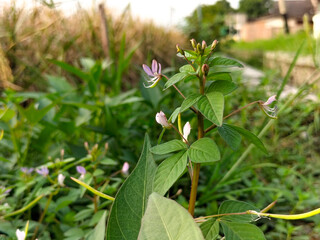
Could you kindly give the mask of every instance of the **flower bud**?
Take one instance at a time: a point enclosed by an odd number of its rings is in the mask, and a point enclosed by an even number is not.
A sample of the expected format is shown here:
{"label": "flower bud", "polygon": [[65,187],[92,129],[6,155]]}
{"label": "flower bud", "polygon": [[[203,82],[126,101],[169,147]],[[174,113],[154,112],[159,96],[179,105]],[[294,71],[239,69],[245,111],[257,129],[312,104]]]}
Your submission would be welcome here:
{"label": "flower bud", "polygon": [[203,40],[202,43],[202,50],[205,50],[207,46],[206,42]]}
{"label": "flower bud", "polygon": [[215,48],[218,43],[217,39],[216,41],[215,39],[211,45],[211,51],[215,49]]}
{"label": "flower bud", "polygon": [[196,47],[197,44],[195,39],[191,39],[190,41],[192,45],[192,46],[196,52],[197,46]]}
{"label": "flower bud", "polygon": [[66,186],[64,184],[65,176],[64,175],[60,173],[58,176],[58,182],[61,187],[62,187]]}
{"label": "flower bud", "polygon": [[129,171],[129,168],[130,166],[128,162],[125,162],[123,165],[122,170],[121,168],[121,172],[125,175],[128,175]]}
{"label": "flower bud", "polygon": [[180,48],[178,44],[176,45],[177,51],[178,52],[184,56],[185,55],[183,50]]}
{"label": "flower bud", "polygon": [[204,64],[203,66],[202,64],[202,69],[201,69],[203,74],[206,76],[208,75],[209,71],[209,65],[208,64]]}
{"label": "flower bud", "polygon": [[198,53],[202,55],[202,51],[203,53],[201,45],[199,42],[197,45],[197,53]]}
{"label": "flower bud", "polygon": [[160,112],[156,114],[156,119],[157,123],[161,124],[162,126],[162,127],[166,128],[170,128],[171,126],[168,122],[166,117],[164,113],[161,110]]}

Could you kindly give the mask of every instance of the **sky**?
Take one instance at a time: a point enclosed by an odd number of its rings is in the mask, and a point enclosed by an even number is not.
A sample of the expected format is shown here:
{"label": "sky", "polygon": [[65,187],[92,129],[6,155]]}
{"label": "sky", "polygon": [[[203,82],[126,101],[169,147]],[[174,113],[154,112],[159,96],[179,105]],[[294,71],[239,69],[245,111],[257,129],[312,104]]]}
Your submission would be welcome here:
{"label": "sky", "polygon": [[[131,11],[133,16],[137,16],[144,20],[153,20],[156,24],[168,27],[174,26],[182,22],[184,18],[192,13],[196,9],[199,4],[205,4],[209,5],[213,4],[218,0],[157,0],[159,1],[151,0],[55,0],[66,13],[71,13],[77,9],[78,3],[80,3],[82,7],[87,8],[91,7],[94,3],[96,5],[102,2],[110,9],[114,12],[120,14],[125,7],[130,3]],[[36,0],[15,0],[20,4],[24,2],[26,7],[32,7]],[[228,0],[233,8],[237,8],[239,0]],[[8,3],[13,0],[0,0],[0,9],[3,4]]]}

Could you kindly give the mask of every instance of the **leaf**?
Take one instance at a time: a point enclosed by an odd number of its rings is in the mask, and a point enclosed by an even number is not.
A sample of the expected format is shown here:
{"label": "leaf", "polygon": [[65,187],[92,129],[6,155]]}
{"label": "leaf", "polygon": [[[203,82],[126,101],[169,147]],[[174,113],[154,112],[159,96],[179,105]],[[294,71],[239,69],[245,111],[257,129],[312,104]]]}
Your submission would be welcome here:
{"label": "leaf", "polygon": [[188,150],[188,155],[190,158],[192,162],[199,163],[205,163],[212,162],[220,160],[220,152],[216,144],[212,139],[208,138],[201,138],[192,144]]}
{"label": "leaf", "polygon": [[185,170],[187,163],[187,155],[186,151],[182,151],[166,159],[158,166],[155,178],[153,185],[153,191],[154,191],[162,195],[164,195],[169,189],[177,180]]}
{"label": "leaf", "polygon": [[46,77],[50,87],[50,92],[54,92],[63,93],[74,91],[75,89],[66,79],[66,78],[58,76],[46,75]]}
{"label": "leaf", "polygon": [[65,70],[66,71],[73,74],[83,80],[87,80],[88,81],[91,79],[90,75],[89,75],[81,70],[73,66],[62,61],[54,60],[55,59],[50,59],[49,61]]}
{"label": "leaf", "polygon": [[194,69],[193,68],[190,64],[187,64],[179,68],[179,71],[182,72],[189,73],[190,74],[195,73]]}
{"label": "leaf", "polygon": [[218,92],[212,92],[205,94],[198,102],[198,108],[201,113],[209,120],[215,124],[219,126],[221,126],[223,121],[224,101],[224,97],[222,93]]}
{"label": "leaf", "polygon": [[174,123],[180,112],[180,107],[179,107],[177,108],[176,108],[169,118],[168,121],[168,122],[173,123]]}
{"label": "leaf", "polygon": [[195,222],[191,215],[184,208],[174,201],[163,197],[156,193],[152,193],[149,198],[147,209],[145,214],[142,220],[142,224],[139,235],[138,240],[182,240],[204,240],[200,229]]}
{"label": "leaf", "polygon": [[227,240],[265,240],[265,238],[263,232],[256,226],[252,224],[242,223],[236,223],[224,221],[220,221],[221,226],[222,224],[223,231]]}
{"label": "leaf", "polygon": [[188,109],[195,104],[196,104],[201,97],[203,95],[197,94],[192,94],[187,97],[186,98],[182,103],[180,110],[180,113],[183,112]]}
{"label": "leaf", "polygon": [[185,149],[187,149],[187,145],[183,141],[175,139],[165,143],[153,147],[149,150],[154,154],[161,155],[163,154],[166,154],[177,151]]}
{"label": "leaf", "polygon": [[241,142],[241,136],[237,131],[225,124],[224,124],[220,127],[218,127],[218,131],[220,135],[232,149],[232,150],[236,151],[239,147]]}
{"label": "leaf", "polygon": [[232,77],[231,77],[230,73],[226,72],[214,72],[212,73],[211,73],[207,76],[206,80],[209,81],[221,80],[228,81],[232,81]]}
{"label": "leaf", "polygon": [[210,67],[219,65],[226,66],[234,66],[242,68],[245,67],[242,64],[237,61],[236,60],[222,57],[214,57],[209,59],[209,65]]}
{"label": "leaf", "polygon": [[167,81],[165,85],[165,89],[166,89],[179,82],[180,81],[184,80],[188,75],[187,73],[183,72],[182,73],[178,73],[173,76]]}
{"label": "leaf", "polygon": [[131,240],[136,240],[138,236],[142,218],[145,211],[148,198],[152,191],[152,185],[156,170],[156,166],[150,151],[150,141],[148,136],[146,134],[144,144],[141,156],[135,168],[128,178],[125,181],[119,190],[113,203],[107,226],[107,240],[118,240],[122,239]]}
{"label": "leaf", "polygon": [[55,104],[53,103],[52,103],[41,109],[37,109],[33,106],[36,105],[33,103],[26,109],[22,107],[19,105],[17,105],[19,111],[27,120],[29,122],[32,124],[36,124],[38,122],[49,112],[51,108],[53,108]]}
{"label": "leaf", "polygon": [[[248,210],[253,210],[259,212],[260,212],[260,210],[254,206],[245,202],[232,200],[227,200],[222,203],[219,208],[218,213],[219,214],[232,213],[236,213],[245,212]],[[257,219],[257,217],[252,215],[247,214],[245,215],[240,215],[224,216],[220,219],[223,220],[227,220],[233,222],[249,222],[253,221]]]}
{"label": "leaf", "polygon": [[105,230],[106,222],[106,211],[104,211],[104,212],[98,223],[95,228],[94,231],[93,235],[92,240],[103,240],[105,239],[105,235],[106,229]]}
{"label": "leaf", "polygon": [[255,135],[249,131],[245,129],[235,126],[227,124],[226,125],[232,128],[238,132],[244,137],[258,148],[263,152],[267,154],[268,154],[268,152],[261,140]]}
{"label": "leaf", "polygon": [[237,89],[237,85],[234,83],[230,81],[219,80],[212,83],[211,84],[206,91],[207,93],[217,91],[215,92],[220,92],[224,95],[227,95],[232,92],[236,89]]}
{"label": "leaf", "polygon": [[215,240],[219,235],[219,221],[216,221],[215,217],[201,224],[200,227],[201,230],[203,235],[206,240]]}

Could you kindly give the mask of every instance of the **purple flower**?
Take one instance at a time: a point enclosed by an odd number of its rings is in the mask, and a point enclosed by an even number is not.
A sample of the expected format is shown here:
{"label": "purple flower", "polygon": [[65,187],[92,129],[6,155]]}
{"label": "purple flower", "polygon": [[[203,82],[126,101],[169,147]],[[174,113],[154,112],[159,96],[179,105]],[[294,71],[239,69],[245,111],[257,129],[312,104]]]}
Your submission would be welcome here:
{"label": "purple flower", "polygon": [[43,166],[41,168],[37,169],[36,170],[37,173],[45,177],[49,174],[49,171],[47,167]]}
{"label": "purple flower", "polygon": [[76,168],[77,172],[81,174],[80,179],[83,179],[86,173],[86,169],[84,167],[80,166],[76,166]]}
{"label": "purple flower", "polygon": [[170,128],[171,126],[168,122],[168,121],[165,114],[161,111],[160,112],[156,114],[156,119],[157,123],[161,124],[162,126],[162,127],[166,128]]}
{"label": "purple flower", "polygon": [[272,95],[274,96],[269,97],[267,101],[266,102],[260,101],[259,100],[259,105],[260,107],[267,116],[271,118],[276,119],[277,117],[277,113],[278,109],[276,105],[272,108],[267,105],[269,105],[273,103],[274,101],[278,101],[276,99],[276,95]]}
{"label": "purple flower", "polygon": [[158,64],[156,60],[153,60],[152,63],[151,70],[150,67],[144,64],[142,66],[145,72],[150,78],[150,79],[146,81],[151,84],[148,86],[143,85],[147,88],[151,88],[155,87],[162,77],[161,72],[161,65],[159,62]]}
{"label": "purple flower", "polygon": [[34,170],[34,168],[23,167],[22,166],[20,170],[24,173],[27,174],[31,174]]}

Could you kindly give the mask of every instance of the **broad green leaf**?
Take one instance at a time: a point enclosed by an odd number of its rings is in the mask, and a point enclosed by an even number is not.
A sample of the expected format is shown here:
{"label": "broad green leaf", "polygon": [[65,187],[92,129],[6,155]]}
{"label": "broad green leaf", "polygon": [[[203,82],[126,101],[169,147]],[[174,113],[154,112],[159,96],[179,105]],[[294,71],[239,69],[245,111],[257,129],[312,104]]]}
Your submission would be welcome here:
{"label": "broad green leaf", "polygon": [[200,229],[197,225],[192,217],[187,210],[174,201],[163,197],[156,193],[152,193],[149,198],[147,209],[145,214],[143,218],[138,240],[204,240]]}
{"label": "broad green leaf", "polygon": [[218,92],[210,92],[201,97],[198,101],[198,108],[201,113],[209,120],[215,124],[219,126],[221,126],[223,121],[224,101],[224,97],[222,93]]}
{"label": "broad green leaf", "polygon": [[[232,213],[236,213],[245,212],[248,210],[253,210],[259,212],[260,212],[260,210],[254,206],[245,202],[232,200],[227,200],[222,203],[219,208],[218,213],[219,214]],[[227,220],[233,222],[249,222],[253,221],[257,219],[257,217],[253,215],[245,214],[247,215],[240,215],[224,216],[220,219]]]}
{"label": "broad green leaf", "polygon": [[152,193],[152,185],[156,170],[156,166],[152,155],[150,151],[150,141],[148,136],[146,135],[142,153],[138,163],[133,171],[120,188],[113,203],[108,222],[106,240],[118,240],[122,239],[131,240],[136,240],[138,236],[142,218],[144,214],[149,195]]}
{"label": "broad green leaf", "polygon": [[13,110],[7,107],[3,108],[0,108],[0,120],[4,122],[8,122],[9,121],[15,116],[16,112]]}
{"label": "broad green leaf", "polygon": [[175,139],[165,143],[152,147],[150,150],[152,153],[160,155],[165,154],[166,154],[177,151],[185,149],[187,149],[187,145],[183,141]]}
{"label": "broad green leaf", "polygon": [[188,75],[188,73],[182,72],[183,73],[178,73],[173,76],[167,81],[165,85],[165,89],[166,89],[179,82],[185,79]]}
{"label": "broad green leaf", "polygon": [[203,95],[197,94],[192,94],[187,97],[186,98],[182,103],[180,110],[180,112],[183,112],[198,102],[198,101],[201,97]]}
{"label": "broad green leaf", "polygon": [[179,71],[182,72],[189,73],[193,74],[191,73],[195,73],[194,69],[193,68],[190,64],[187,64],[185,65],[181,67],[180,67]]}
{"label": "broad green leaf", "polygon": [[206,80],[209,81],[223,80],[226,81],[232,81],[232,77],[231,77],[230,73],[226,72],[212,72],[214,73],[210,73],[207,77]]}
{"label": "broad green leaf", "polygon": [[207,93],[217,91],[215,92],[220,92],[224,95],[226,95],[232,92],[236,89],[237,89],[237,85],[234,83],[230,81],[219,80],[214,82],[208,87],[208,89],[206,91]]}
{"label": "broad green leaf", "polygon": [[153,191],[154,191],[162,195],[164,195],[169,189],[177,180],[185,170],[187,163],[187,153],[186,151],[182,151],[166,159],[158,166],[153,185]]}
{"label": "broad green leaf", "polygon": [[75,89],[67,80],[66,78],[58,76],[46,75],[46,77],[48,81],[50,87],[49,91],[52,92],[64,93],[72,91],[76,90]]}
{"label": "broad green leaf", "polygon": [[263,232],[256,226],[252,224],[242,223],[237,223],[224,221],[220,221],[221,226],[222,224],[223,233],[224,233],[227,240],[265,240],[265,238]]}
{"label": "broad green leaf", "polygon": [[94,230],[94,231],[93,235],[91,239],[94,240],[103,240],[105,239],[106,225],[106,211],[105,211],[99,221]]}
{"label": "broad green leaf", "polygon": [[205,222],[200,225],[200,228],[205,239],[206,240],[215,240],[219,235],[219,221],[215,221],[217,220],[214,218]]}
{"label": "broad green leaf", "polygon": [[267,154],[268,154],[268,152],[261,140],[255,135],[249,131],[245,129],[235,126],[225,124],[228,126],[232,128],[238,132],[245,138],[253,144],[262,151]]}
{"label": "broad green leaf", "polygon": [[180,112],[180,107],[179,107],[177,108],[176,108],[169,118],[168,121],[168,122],[173,123],[177,120],[176,119],[178,116]]}
{"label": "broad green leaf", "polygon": [[188,150],[188,155],[190,158],[192,162],[199,163],[208,163],[220,160],[220,152],[216,144],[212,139],[208,138],[201,138],[192,144]]}
{"label": "broad green leaf", "polygon": [[232,149],[232,150],[236,151],[239,147],[241,142],[241,136],[236,130],[225,124],[224,124],[220,127],[218,127],[218,131],[220,135]]}
{"label": "broad green leaf", "polygon": [[219,65],[226,66],[234,66],[238,67],[243,68],[243,65],[237,61],[236,60],[222,57],[211,57],[209,60],[209,65],[210,67]]}

